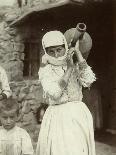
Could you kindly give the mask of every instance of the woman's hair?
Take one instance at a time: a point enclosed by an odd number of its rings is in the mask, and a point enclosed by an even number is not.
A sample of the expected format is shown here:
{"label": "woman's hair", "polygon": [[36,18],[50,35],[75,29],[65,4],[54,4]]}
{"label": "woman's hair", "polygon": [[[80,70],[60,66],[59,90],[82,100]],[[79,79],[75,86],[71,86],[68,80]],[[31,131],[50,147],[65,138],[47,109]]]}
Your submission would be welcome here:
{"label": "woman's hair", "polygon": [[4,111],[8,111],[15,110],[18,116],[19,112],[19,106],[17,101],[15,100],[17,99],[13,99],[11,96],[10,98],[2,100],[1,102],[0,100],[0,113]]}

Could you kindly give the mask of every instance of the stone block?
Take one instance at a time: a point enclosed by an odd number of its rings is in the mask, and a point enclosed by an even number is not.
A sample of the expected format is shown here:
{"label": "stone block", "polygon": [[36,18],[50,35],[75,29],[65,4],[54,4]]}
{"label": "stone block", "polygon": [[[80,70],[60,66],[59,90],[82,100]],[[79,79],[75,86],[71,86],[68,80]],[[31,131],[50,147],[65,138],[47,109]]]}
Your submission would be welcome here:
{"label": "stone block", "polygon": [[2,32],[2,34],[0,36],[0,40],[3,41],[8,41],[12,38],[11,37],[8,33]]}
{"label": "stone block", "polygon": [[16,43],[15,41],[14,45],[13,49],[14,47],[14,51],[19,52],[23,52],[24,50],[24,44],[22,43]]}
{"label": "stone block", "polygon": [[14,51],[13,45],[12,42],[8,41],[2,41],[1,43],[0,41],[0,46],[3,50],[4,49],[5,52],[8,53],[6,52],[10,52]]}
{"label": "stone block", "polygon": [[25,54],[24,53],[20,53],[20,60],[24,60],[25,56]]}
{"label": "stone block", "polygon": [[21,90],[22,93],[29,94],[30,89],[27,84],[26,87],[22,87]]}
{"label": "stone block", "polygon": [[4,30],[5,22],[1,22],[0,25],[0,34],[2,34]]}
{"label": "stone block", "polygon": [[35,95],[34,92],[30,94],[29,93],[26,97],[26,100],[30,100],[35,99]]}
{"label": "stone block", "polygon": [[5,15],[5,20],[7,23],[11,23],[12,22],[18,17],[16,13],[10,12],[10,13]]}
{"label": "stone block", "polygon": [[11,52],[13,53],[10,52],[6,54],[3,59],[4,59],[4,61],[8,62],[9,61],[13,61],[20,60],[20,53],[16,52]]}
{"label": "stone block", "polygon": [[3,68],[5,68],[10,82],[11,81],[19,81],[23,80],[23,71],[17,66],[15,66],[15,67],[10,64],[10,66],[7,65],[6,67],[6,64],[4,65],[5,67]]}
{"label": "stone block", "polygon": [[9,71],[13,72],[11,71],[15,72],[18,71],[16,72],[20,71],[18,72],[23,71],[23,62],[19,60],[17,61],[8,61],[7,64],[4,65],[7,67],[5,67],[7,71],[11,72]]}
{"label": "stone block", "polygon": [[4,63],[4,54],[2,53],[0,53],[0,63]]}
{"label": "stone block", "polygon": [[23,93],[19,93],[18,100],[20,102],[24,101],[26,97],[27,94]]}
{"label": "stone block", "polygon": [[15,38],[14,36],[14,41],[19,43],[20,42],[24,41],[23,40],[23,36],[18,33],[17,32]]}
{"label": "stone block", "polygon": [[22,102],[22,111],[24,114],[28,114],[31,110],[31,106],[29,102],[27,101],[29,100],[26,100]]}
{"label": "stone block", "polygon": [[23,79],[23,72],[21,71],[17,71],[19,70],[15,71],[16,72],[13,71],[7,74],[11,75],[10,76],[9,78],[10,80],[11,81],[22,81]]}
{"label": "stone block", "polygon": [[17,29],[13,28],[8,28],[7,31],[8,34],[14,37],[17,35]]}

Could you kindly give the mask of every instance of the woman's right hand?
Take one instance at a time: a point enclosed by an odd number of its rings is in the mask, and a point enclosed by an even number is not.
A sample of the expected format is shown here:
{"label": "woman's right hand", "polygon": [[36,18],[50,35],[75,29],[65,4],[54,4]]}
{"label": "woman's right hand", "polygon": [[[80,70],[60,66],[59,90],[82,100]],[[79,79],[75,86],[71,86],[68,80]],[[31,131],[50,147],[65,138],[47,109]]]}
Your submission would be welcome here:
{"label": "woman's right hand", "polygon": [[74,64],[73,61],[74,48],[70,48],[67,55],[67,68],[73,67]]}

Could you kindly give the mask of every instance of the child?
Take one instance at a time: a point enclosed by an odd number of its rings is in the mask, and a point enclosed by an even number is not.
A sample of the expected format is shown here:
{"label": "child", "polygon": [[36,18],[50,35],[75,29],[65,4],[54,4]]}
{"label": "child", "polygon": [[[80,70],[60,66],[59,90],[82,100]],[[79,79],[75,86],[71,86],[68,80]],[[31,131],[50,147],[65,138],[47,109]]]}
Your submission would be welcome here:
{"label": "child", "polygon": [[0,118],[2,126],[2,128],[0,130],[0,155],[33,155],[33,149],[30,137],[28,133],[23,129],[17,126],[16,123],[18,114],[19,106],[18,108],[18,103],[12,98],[11,98],[1,101],[0,106]]}
{"label": "child", "polygon": [[[90,87],[92,83],[96,80],[95,75],[86,61],[79,50],[79,46],[77,41],[76,47],[68,50],[68,46],[65,38],[63,34],[59,31],[50,31],[43,36],[42,43],[45,54],[42,59],[45,66],[40,68],[39,73],[39,79],[42,85],[44,93],[44,97],[49,98],[49,106],[46,111],[43,118],[39,135],[36,153],[36,155],[95,155],[95,145],[94,138],[93,123],[91,114],[86,105],[82,101],[82,87]],[[74,65],[73,61],[72,56],[75,51],[75,53],[78,61]]]}

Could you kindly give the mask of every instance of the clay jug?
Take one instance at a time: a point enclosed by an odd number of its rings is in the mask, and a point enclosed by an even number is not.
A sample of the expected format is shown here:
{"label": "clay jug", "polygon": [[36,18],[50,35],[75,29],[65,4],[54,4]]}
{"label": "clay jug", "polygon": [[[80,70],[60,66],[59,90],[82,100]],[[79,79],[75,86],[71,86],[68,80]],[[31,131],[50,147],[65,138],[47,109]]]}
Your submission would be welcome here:
{"label": "clay jug", "polygon": [[77,41],[79,40],[79,49],[81,52],[84,58],[87,59],[89,54],[92,47],[92,40],[90,36],[86,31],[86,25],[83,23],[78,23],[76,27],[77,28],[72,28],[68,30],[64,33],[64,35],[67,41],[69,48],[72,47],[74,47]]}

